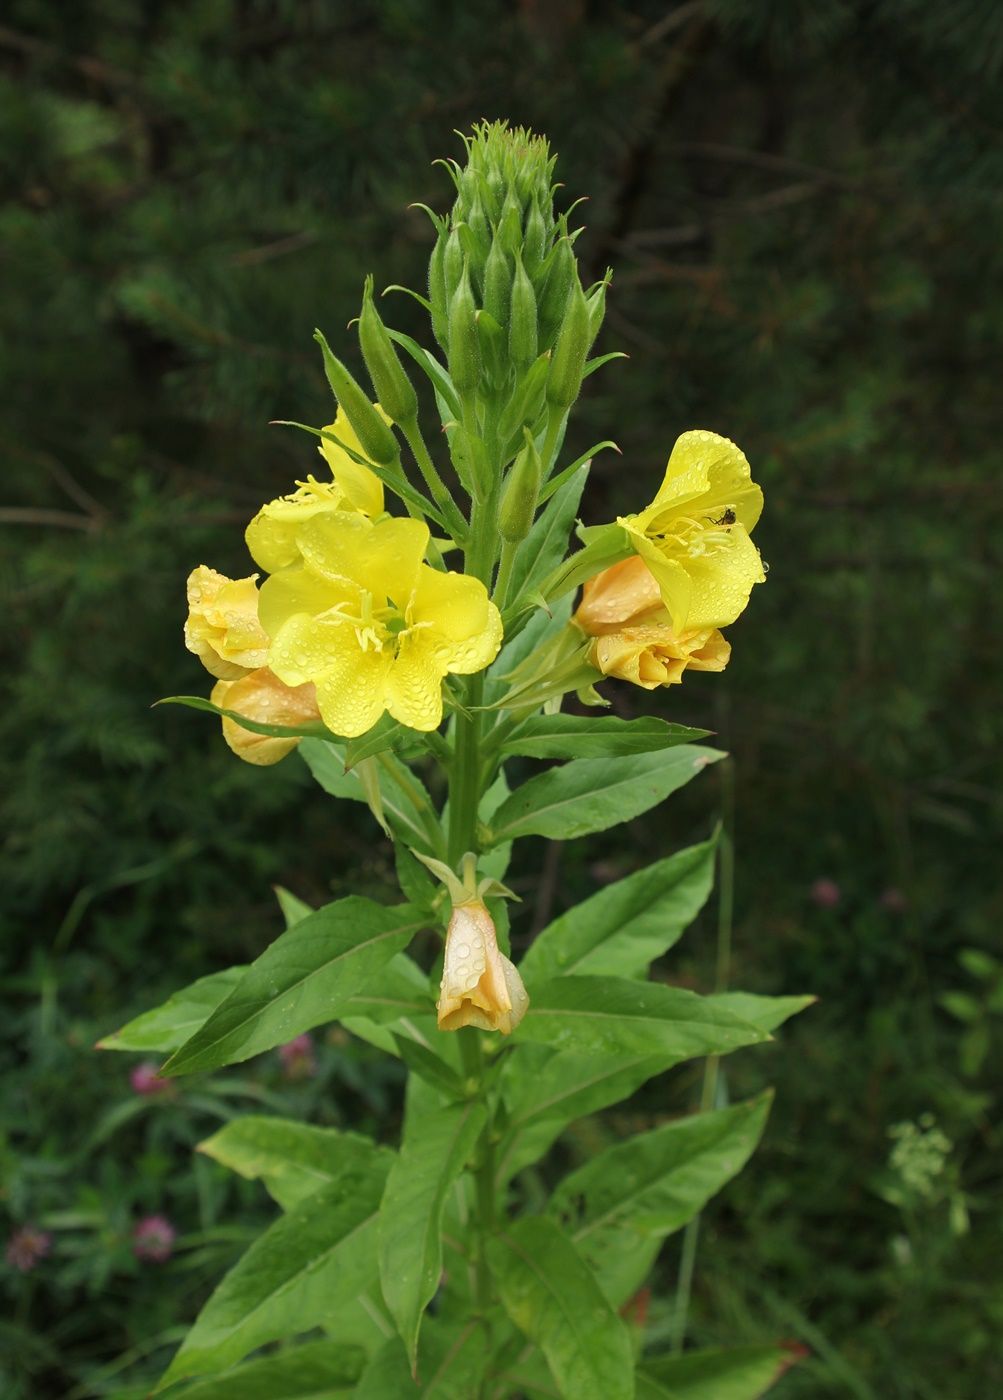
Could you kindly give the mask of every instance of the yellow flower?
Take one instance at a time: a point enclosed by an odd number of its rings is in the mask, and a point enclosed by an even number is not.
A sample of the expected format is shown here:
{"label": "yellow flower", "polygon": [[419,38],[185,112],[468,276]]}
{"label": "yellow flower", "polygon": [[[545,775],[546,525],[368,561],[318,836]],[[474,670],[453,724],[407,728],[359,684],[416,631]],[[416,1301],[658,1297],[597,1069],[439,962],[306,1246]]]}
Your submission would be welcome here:
{"label": "yellow flower", "polygon": [[[314,688],[311,684],[293,688],[284,685],[267,666],[248,673],[235,680],[219,680],[212,690],[210,699],[217,707],[233,710],[257,723],[293,726],[319,718]],[[300,738],[266,736],[250,731],[228,717],[222,716],[223,738],[233,752],[244,761],[260,766],[270,766],[278,762],[300,743]]]}
{"label": "yellow flower", "polygon": [[648,689],[681,682],[684,670],[722,671],[726,666],[732,649],[719,630],[707,627],[676,631],[661,598],[658,584],[644,560],[635,555],[608,568],[583,584],[583,598],[573,619],[579,628],[594,639],[588,651],[588,662],[607,676],[623,679]]}
{"label": "yellow flower", "polygon": [[[337,512],[358,513],[374,518],[384,512],[383,484],[372,470],[354,461],[347,452],[328,439],[322,439],[318,451],[331,468],[332,481],[318,481],[311,475],[292,493],[265,504],[247,527],[245,538],[249,551],[260,567],[271,573],[300,561],[296,535],[299,527],[308,520]],[[327,429],[360,455],[365,455],[340,407],[334,422]]]}
{"label": "yellow flower", "polygon": [[199,657],[206,669],[218,679],[233,680],[267,663],[269,639],[258,621],[256,575],[234,581],[202,564],[192,572],[187,583],[188,615],[184,631],[186,647]]}
{"label": "yellow flower", "polygon": [[423,732],[435,729],[442,720],[442,681],[447,673],[470,674],[487,667],[498,652],[502,636],[501,618],[479,579],[435,570],[421,562],[429,540],[428,527],[421,521],[389,517],[375,523],[358,514],[337,513],[313,516],[298,527],[295,539],[303,562],[274,574],[261,586],[260,619],[272,640],[268,664],[288,686],[315,683],[320,714],[331,731],[348,738],[363,734],[387,711],[401,723]]}
{"label": "yellow flower", "polygon": [[652,504],[638,514],[617,519],[628,532],[636,553],[649,565],[677,632],[730,625],[745,609],[753,585],[765,579],[762,561],[749,536],[762,511],[762,491],[751,479],[749,464],[740,449],[729,440],[708,431],[696,430],[681,434],[672,450],[662,485]]}
{"label": "yellow flower", "polygon": [[498,949],[494,924],[484,902],[475,899],[454,906],[446,937],[443,972],[437,1006],[439,1029],[449,1031],[468,1026],[509,1034],[521,1021],[529,1005],[529,999],[518,970]]}

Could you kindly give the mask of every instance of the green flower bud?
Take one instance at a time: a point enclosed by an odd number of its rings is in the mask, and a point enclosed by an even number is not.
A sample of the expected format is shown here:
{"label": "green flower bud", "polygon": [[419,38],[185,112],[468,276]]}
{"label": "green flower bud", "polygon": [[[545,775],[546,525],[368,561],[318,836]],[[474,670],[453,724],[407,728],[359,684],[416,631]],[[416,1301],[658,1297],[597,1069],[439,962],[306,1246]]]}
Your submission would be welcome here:
{"label": "green flower bud", "polygon": [[322,332],[315,330],[314,337],[321,347],[327,379],[339,405],[343,408],[365,454],[375,463],[385,466],[395,463],[399,457],[399,449],[396,438],[367,395],[345,366],[333,355]]}
{"label": "green flower bud", "polygon": [[544,261],[547,233],[546,224],[538,203],[534,200],[531,205],[525,232],[523,250],[523,260],[527,274],[532,277]]}
{"label": "green flower bud", "polygon": [[547,401],[558,408],[567,409],[575,402],[580,391],[586,358],[591,342],[591,332],[588,306],[577,274],[574,279],[563,322],[559,331],[553,354],[546,392]]}
{"label": "green flower bud", "polygon": [[515,275],[512,283],[509,328],[509,354],[518,371],[525,369],[537,358],[537,310],[535,293],[517,252],[515,263]]}
{"label": "green flower bud", "polygon": [[463,245],[458,226],[454,224],[446,242],[443,258],[445,288],[447,303],[452,299],[463,275],[465,256]]}
{"label": "green flower bud", "polygon": [[470,283],[469,268],[465,260],[460,281],[450,301],[448,335],[448,366],[455,388],[461,394],[473,392],[479,385],[481,377],[481,356],[476,318],[477,308]]}
{"label": "green flower bud", "polygon": [[595,342],[601,328],[605,314],[606,290],[612,278],[612,271],[607,269],[607,273],[603,280],[590,294],[587,299],[589,315],[591,343]]}
{"label": "green flower bud", "polygon": [[447,236],[444,230],[440,231],[429,262],[428,287],[433,332],[439,345],[446,348],[448,302],[445,277],[444,258]]}
{"label": "green flower bud", "polygon": [[492,240],[491,229],[479,195],[477,195],[471,205],[467,221],[475,242],[477,254],[482,261],[487,258]]}
{"label": "green flower bud", "polygon": [[507,253],[514,253],[522,245],[522,225],[521,206],[513,188],[509,187],[496,233],[495,241],[500,243]]}
{"label": "green flower bud", "polygon": [[484,269],[484,308],[501,327],[508,325],[509,307],[512,283],[512,272],[508,257],[502,247],[499,236],[495,236]]}
{"label": "green flower bud", "polygon": [[567,237],[561,237],[557,242],[551,255],[551,261],[545,285],[539,300],[539,330],[541,343],[545,348],[551,345],[564,317],[572,282],[576,277],[576,261],[570,241]]}
{"label": "green flower bud", "polygon": [[390,418],[396,423],[407,424],[417,417],[418,405],[417,394],[402,367],[392,342],[374,304],[372,293],[372,277],[366,279],[362,311],[359,323],[359,340],[363,356],[377,399]]}
{"label": "green flower bud", "polygon": [[542,479],[542,464],[531,433],[525,429],[525,445],[518,455],[510,471],[504,487],[498,514],[498,529],[503,539],[516,544],[527,536],[532,525]]}

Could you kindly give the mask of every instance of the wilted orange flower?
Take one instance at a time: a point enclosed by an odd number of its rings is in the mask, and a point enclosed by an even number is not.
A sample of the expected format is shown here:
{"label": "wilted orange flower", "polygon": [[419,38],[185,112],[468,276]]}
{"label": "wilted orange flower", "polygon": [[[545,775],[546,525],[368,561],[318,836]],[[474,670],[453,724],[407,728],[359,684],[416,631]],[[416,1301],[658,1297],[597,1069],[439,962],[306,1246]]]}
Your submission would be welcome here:
{"label": "wilted orange flower", "polygon": [[[319,719],[314,685],[287,686],[265,666],[234,680],[219,680],[213,689],[210,698],[217,707],[232,710],[258,723],[294,726]],[[270,766],[278,762],[300,743],[300,738],[262,735],[249,730],[228,717],[222,716],[223,737],[232,751],[245,761],[258,766]]]}
{"label": "wilted orange flower", "polygon": [[728,663],[731,647],[718,629],[707,627],[676,630],[662,601],[658,583],[642,558],[635,556],[611,566],[584,584],[582,600],[573,620],[579,628],[594,639],[588,651],[588,662],[605,675],[622,679],[648,689],[680,682],[687,667],[697,670],[722,671]]}
{"label": "wilted orange flower", "polygon": [[528,1007],[529,1000],[517,968],[498,949],[494,924],[484,903],[478,899],[454,905],[446,937],[443,973],[437,1007],[439,1029],[449,1031],[469,1026],[508,1034],[520,1023]]}
{"label": "wilted orange flower", "polygon": [[185,644],[201,661],[210,674],[221,680],[234,680],[266,664],[268,657],[269,640],[258,620],[258,594],[255,575],[234,581],[203,564],[189,575],[187,586],[189,613],[184,630]]}

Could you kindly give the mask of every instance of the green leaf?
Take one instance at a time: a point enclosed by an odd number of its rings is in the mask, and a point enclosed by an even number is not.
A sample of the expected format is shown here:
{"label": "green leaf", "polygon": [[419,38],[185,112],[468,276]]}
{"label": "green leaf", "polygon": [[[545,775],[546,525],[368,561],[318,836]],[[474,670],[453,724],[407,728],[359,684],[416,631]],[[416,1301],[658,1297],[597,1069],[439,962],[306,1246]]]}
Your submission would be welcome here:
{"label": "green leaf", "polygon": [[312,906],[300,899],[282,886],[274,886],[273,889],[280,906],[285,928],[289,928],[314,911]]}
{"label": "green leaf", "polygon": [[404,348],[429,379],[438,395],[444,400],[452,417],[458,419],[462,413],[452,381],[447,372],[436,358],[411,337],[387,327],[389,337]]}
{"label": "green leaf", "polygon": [[672,1122],[609,1147],[567,1176],[558,1186],[547,1209],[557,1217],[596,1276],[612,1305],[618,1307],[639,1288],[662,1241],[699,1213],[708,1199],[741,1170],[759,1142],[772,1099],[769,1092],[751,1101],[715,1112],[706,1112]]}
{"label": "green leaf", "polygon": [[607,758],[645,753],[694,742],[707,736],[709,731],[669,723],[653,716],[627,720],[611,716],[557,714],[532,716],[503,742],[500,749],[501,754],[515,754],[542,759]]}
{"label": "green leaf", "polygon": [[486,1338],[478,1321],[450,1325],[429,1318],[422,1330],[417,1369],[417,1379],[412,1378],[409,1360],[400,1339],[394,1337],[373,1357],[359,1381],[353,1400],[461,1400],[469,1400],[478,1394],[487,1359]]}
{"label": "green leaf", "polygon": [[[434,811],[431,800],[417,777],[391,753],[383,752],[380,757],[377,773],[383,810],[395,834],[407,844],[435,854],[441,853],[432,846],[428,829],[408,792],[415,792],[429,811]],[[369,802],[357,765],[346,773],[344,748],[337,744],[311,739],[301,742],[299,752],[315,779],[324,790],[337,797]]]}
{"label": "green leaf", "polygon": [[488,1245],[490,1265],[507,1313],[524,1334],[542,1349],[561,1395],[580,1400],[632,1400],[634,1395],[633,1358],[626,1326],[607,1303],[592,1274],[566,1236],[554,1222],[543,1217],[526,1217]]}
{"label": "green leaf", "polygon": [[559,975],[583,973],[636,977],[644,974],[648,965],[672,947],[705,903],[713,883],[716,838],[683,850],[608,886],[566,912],[540,932],[520,963],[520,972],[528,986]]}
{"label": "green leaf", "polygon": [[238,1362],[250,1351],[268,1342],[308,1331],[373,1284],[377,1276],[376,1223],[385,1175],[385,1157],[376,1157],[363,1168],[348,1166],[333,1182],[310,1195],[276,1221],[255,1241],[210,1297],[161,1381],[161,1386],[192,1375],[215,1371]]}
{"label": "green leaf", "polygon": [[536,991],[527,1014],[515,1033],[517,1039],[552,1045],[558,1049],[598,1052],[605,1054],[663,1056],[667,1066],[695,1056],[724,1053],[768,1038],[768,1032],[743,1020],[715,996],[702,997],[690,991],[661,984],[605,977],[576,976],[555,978]]}
{"label": "green leaf", "polygon": [[393,1034],[393,1039],[400,1057],[410,1070],[421,1078],[430,1086],[453,1099],[462,1099],[467,1091],[463,1080],[451,1066],[431,1049],[412,1038],[399,1034]]}
{"label": "green leaf", "polygon": [[261,1179],[269,1192],[284,1210],[292,1209],[308,1196],[337,1179],[348,1167],[364,1172],[376,1159],[381,1159],[378,1169],[385,1175],[393,1158],[392,1152],[362,1135],[270,1116],[248,1115],[231,1121],[209,1138],[198,1144],[198,1150],[247,1179]]}
{"label": "green leaf", "polygon": [[738,1017],[768,1034],[777,1028],[792,1016],[816,1003],[817,999],[814,995],[795,995],[775,997],[763,996],[742,992],[725,992],[715,997],[715,1001]]}
{"label": "green leaf", "polygon": [[215,1010],[231,993],[248,970],[246,966],[236,966],[204,977],[175,993],[162,1005],[135,1018],[117,1032],[97,1042],[98,1049],[167,1053],[175,1050],[186,1042],[206,1021]]}
{"label": "green leaf", "polygon": [[564,558],[588,474],[588,465],[583,465],[558,489],[537,518],[517,553],[510,578],[508,596],[515,604],[521,595],[547,576]]}
{"label": "green leaf", "polygon": [[701,746],[684,745],[656,752],[615,759],[578,759],[535,776],[519,788],[500,807],[493,820],[490,834],[493,845],[528,835],[540,835],[554,839],[571,839],[597,832],[639,816],[692,779],[708,765],[726,756],[719,751]]}
{"label": "green leaf", "polygon": [[158,700],[155,705],[175,704],[229,718],[253,733],[275,737],[308,737],[323,740],[336,738],[321,721],[309,721],[293,726],[260,722],[249,718],[234,710],[219,707],[205,698],[196,696],[176,695]]}
{"label": "green leaf", "polygon": [[366,734],[345,742],[344,763],[346,771],[351,771],[358,763],[364,759],[395,748],[409,737],[416,737],[418,732],[407,728],[391,718],[389,714],[385,714]]}
{"label": "green leaf", "polygon": [[483,1104],[467,1103],[406,1115],[400,1153],[388,1178],[380,1210],[379,1250],[381,1283],[385,1300],[396,1323],[413,1368],[415,1362],[422,1313],[438,1288],[442,1262],[441,1228],[447,1192],[464,1167],[487,1117]]}
{"label": "green leaf", "polygon": [[325,1400],[341,1394],[354,1394],[354,1387],[365,1365],[365,1353],[361,1348],[338,1342],[320,1340],[286,1348],[277,1354],[257,1359],[209,1379],[199,1381],[184,1390],[180,1400],[277,1400]]}
{"label": "green leaf", "polygon": [[541,1045],[518,1045],[505,1064],[502,1079],[504,1098],[509,1111],[508,1125],[497,1151],[497,1179],[501,1185],[519,1170],[542,1157],[567,1123],[630,1096],[640,1085],[678,1062],[673,1056],[590,1054],[570,1051],[556,1053]]}
{"label": "green leaf", "polygon": [[707,1351],[643,1359],[638,1376],[637,1400],[758,1400],[797,1358],[791,1349],[774,1345],[750,1345],[732,1349]]}
{"label": "green leaf", "polygon": [[196,1033],[166,1063],[164,1074],[192,1073],[237,1062],[292,1039],[296,1035],[341,1016],[353,996],[371,987],[379,990],[379,978],[389,960],[404,949],[424,920],[411,905],[384,907],[362,897],[351,896],[319,909],[283,933],[248,969],[236,987]]}

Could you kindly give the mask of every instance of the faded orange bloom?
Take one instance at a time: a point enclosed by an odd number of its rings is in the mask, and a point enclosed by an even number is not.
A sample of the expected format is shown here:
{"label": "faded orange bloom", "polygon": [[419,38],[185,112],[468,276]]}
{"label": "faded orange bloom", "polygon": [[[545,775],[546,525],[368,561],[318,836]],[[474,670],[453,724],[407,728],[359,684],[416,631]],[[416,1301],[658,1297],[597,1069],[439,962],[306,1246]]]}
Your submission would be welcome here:
{"label": "faded orange bloom", "polygon": [[593,638],[587,660],[604,675],[622,679],[647,689],[679,683],[685,670],[723,671],[730,657],[731,647],[718,629],[707,627],[676,630],[662,601],[659,586],[644,560],[635,556],[611,566],[584,584],[582,600],[573,620],[581,630]]}
{"label": "faded orange bloom", "polygon": [[446,937],[443,973],[437,1007],[439,1029],[450,1031],[466,1026],[509,1034],[521,1021],[528,1007],[529,999],[517,969],[498,949],[494,924],[484,902],[474,899],[454,906]]}
{"label": "faded orange bloom", "polygon": [[190,573],[187,584],[188,616],[184,627],[185,644],[201,661],[210,674],[221,680],[233,680],[267,664],[269,640],[258,620],[258,593],[255,574],[235,581],[202,564]]}
{"label": "faded orange bloom", "polygon": [[[265,666],[233,680],[219,680],[213,689],[210,698],[217,707],[233,710],[257,723],[293,726],[319,719],[314,686],[310,684],[293,687],[285,685]],[[223,737],[233,752],[245,761],[258,766],[272,766],[300,744],[300,737],[265,736],[249,730],[228,717],[222,716]]]}

